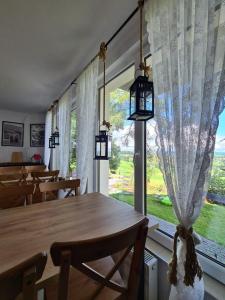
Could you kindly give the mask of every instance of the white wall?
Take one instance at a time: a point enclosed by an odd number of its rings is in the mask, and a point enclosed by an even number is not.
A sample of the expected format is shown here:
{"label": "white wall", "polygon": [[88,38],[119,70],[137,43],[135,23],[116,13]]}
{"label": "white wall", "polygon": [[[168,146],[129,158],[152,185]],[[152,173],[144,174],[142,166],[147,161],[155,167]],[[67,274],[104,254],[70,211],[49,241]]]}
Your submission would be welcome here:
{"label": "white wall", "polygon": [[41,123],[45,123],[45,114],[38,114],[26,113],[4,110],[0,110],[0,142],[2,138],[2,121],[6,121],[24,123],[24,140],[23,147],[16,147],[2,146],[2,144],[1,143],[0,150],[0,162],[7,162],[11,161],[11,155],[13,151],[22,151],[23,153],[23,160],[26,161],[31,161],[31,157],[36,153],[39,153],[42,157],[43,159],[44,153],[44,147],[37,148],[35,147],[30,147],[30,124]]}

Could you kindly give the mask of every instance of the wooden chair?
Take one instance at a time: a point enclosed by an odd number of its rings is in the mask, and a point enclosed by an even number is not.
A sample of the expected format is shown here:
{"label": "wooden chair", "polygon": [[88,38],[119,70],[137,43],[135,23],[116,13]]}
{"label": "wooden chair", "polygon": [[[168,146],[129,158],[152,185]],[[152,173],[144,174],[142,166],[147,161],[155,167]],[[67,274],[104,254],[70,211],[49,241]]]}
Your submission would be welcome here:
{"label": "wooden chair", "polygon": [[79,195],[80,179],[75,179],[73,180],[66,180],[55,182],[51,182],[41,183],[39,184],[40,192],[42,193],[43,197],[43,201],[46,201],[46,193],[50,193],[51,194],[54,192],[61,190],[68,190],[64,198],[67,198],[73,196],[77,196]]}
{"label": "wooden chair", "polygon": [[9,270],[1,274],[0,275],[0,298],[3,300],[13,300],[22,294],[22,300],[33,300],[37,299],[37,294],[36,283],[42,276],[46,263],[47,259],[47,255],[44,253],[40,253],[23,262]]}
{"label": "wooden chair", "polygon": [[[47,299],[56,299],[60,300],[99,299],[106,300],[116,299],[137,300],[142,267],[143,265],[143,258],[147,229],[148,219],[146,218],[131,227],[110,236],[83,241],[73,242],[58,242],[53,244],[50,251],[53,262],[55,266],[60,266],[60,272],[58,282],[58,294],[56,297],[56,288],[51,287],[51,290],[47,287],[46,291]],[[111,269],[104,275],[99,271],[92,268],[90,262],[102,259],[120,253],[120,257]],[[122,284],[112,280],[115,273],[119,271],[126,258],[131,256],[131,261],[127,278],[127,285],[122,279]],[[121,275],[121,279],[126,277]],[[85,278],[82,281],[81,277]]]}
{"label": "wooden chair", "polygon": [[21,152],[12,152],[11,158],[11,162],[18,163],[23,162],[23,153]]}
{"label": "wooden chair", "polygon": [[[39,184],[43,182],[54,182],[58,180],[59,170],[56,170],[52,171],[47,171],[31,172],[31,177],[33,178],[33,182],[35,185],[35,191],[33,199],[33,203],[37,203],[43,201],[43,196],[41,192],[40,191]],[[48,199],[46,200],[51,200],[56,199],[57,195],[55,192],[54,196],[48,195]]]}
{"label": "wooden chair", "polygon": [[32,184],[28,184],[30,185],[22,185],[14,186],[2,187],[0,190],[0,209],[5,209],[15,207],[22,206],[26,204],[31,204],[32,202],[32,198],[34,190],[34,185]]}
{"label": "wooden chair", "polygon": [[53,182],[58,180],[59,170],[55,170],[53,171],[41,171],[31,172],[31,176],[33,179],[33,181],[41,183],[42,182]]}
{"label": "wooden chair", "polygon": [[20,173],[18,174],[8,174],[4,175],[0,174],[0,188],[3,187],[11,185],[15,185],[22,184],[26,183],[26,179],[28,174],[26,173]]}
{"label": "wooden chair", "polygon": [[0,174],[4,175],[9,174],[19,174],[24,173],[24,169],[20,166],[10,166],[8,167],[0,167]]}
{"label": "wooden chair", "polygon": [[25,170],[29,173],[34,172],[42,172],[46,170],[46,166],[44,165],[34,165],[32,166],[25,166]]}

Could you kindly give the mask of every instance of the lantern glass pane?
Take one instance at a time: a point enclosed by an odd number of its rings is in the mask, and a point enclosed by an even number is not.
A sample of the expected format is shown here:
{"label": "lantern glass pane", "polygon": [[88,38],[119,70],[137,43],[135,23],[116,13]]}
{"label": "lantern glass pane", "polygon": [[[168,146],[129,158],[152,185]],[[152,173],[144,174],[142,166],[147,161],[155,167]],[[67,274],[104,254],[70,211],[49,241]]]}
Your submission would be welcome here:
{"label": "lantern glass pane", "polygon": [[100,142],[96,142],[96,156],[100,156],[101,154],[101,143]]}
{"label": "lantern glass pane", "polygon": [[148,111],[152,111],[153,110],[152,103],[152,93],[149,93],[146,99],[146,110]]}
{"label": "lantern glass pane", "polygon": [[100,149],[101,153],[101,156],[106,156],[106,142],[104,141],[100,143],[100,145],[101,151]]}
{"label": "lantern glass pane", "polygon": [[136,106],[135,95],[134,93],[132,97],[131,95],[131,109],[130,114],[133,114],[136,110]]}
{"label": "lantern glass pane", "polygon": [[145,110],[145,98],[143,97],[143,93],[141,93],[141,96],[139,100],[139,110]]}
{"label": "lantern glass pane", "polygon": [[59,136],[56,135],[54,138],[55,140],[55,145],[59,145]]}

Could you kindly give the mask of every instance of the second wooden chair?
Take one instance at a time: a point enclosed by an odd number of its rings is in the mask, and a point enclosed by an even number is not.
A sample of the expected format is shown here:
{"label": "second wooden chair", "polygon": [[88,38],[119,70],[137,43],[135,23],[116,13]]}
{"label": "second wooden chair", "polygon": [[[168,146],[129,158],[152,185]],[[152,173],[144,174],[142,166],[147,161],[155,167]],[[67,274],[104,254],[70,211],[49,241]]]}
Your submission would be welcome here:
{"label": "second wooden chair", "polygon": [[44,165],[34,165],[32,166],[25,166],[25,169],[28,173],[33,172],[39,172],[43,171],[42,172],[46,170],[46,166]]}
{"label": "second wooden chair", "polygon": [[73,180],[64,180],[56,182],[52,182],[40,183],[39,186],[41,192],[43,196],[43,201],[47,200],[46,199],[46,194],[49,193],[53,196],[55,195],[55,192],[57,192],[60,190],[67,190],[66,195],[65,193],[64,198],[67,198],[73,196],[77,196],[79,195],[80,179],[75,179]]}
{"label": "second wooden chair", "polygon": [[45,182],[47,181],[48,182],[57,181],[59,173],[59,170],[56,170],[52,171],[41,171],[31,172],[31,177],[34,179],[32,180],[38,183]]}

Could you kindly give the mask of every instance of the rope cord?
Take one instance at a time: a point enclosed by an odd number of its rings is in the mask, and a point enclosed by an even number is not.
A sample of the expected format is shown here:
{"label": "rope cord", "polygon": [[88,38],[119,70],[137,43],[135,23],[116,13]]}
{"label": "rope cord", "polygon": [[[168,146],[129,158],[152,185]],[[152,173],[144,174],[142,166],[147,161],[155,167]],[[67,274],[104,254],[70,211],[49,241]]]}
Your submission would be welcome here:
{"label": "rope cord", "polygon": [[139,27],[140,31],[140,65],[139,65],[141,70],[142,69],[143,59],[143,39],[142,35],[143,25],[143,8],[144,2],[143,0],[139,0],[138,3],[140,14],[140,29]]}
{"label": "rope cord", "polygon": [[53,104],[54,106],[55,119],[56,121],[55,130],[58,131],[59,119],[59,100],[55,100]]}
{"label": "rope cord", "polygon": [[146,60],[144,63],[143,60],[143,14],[144,0],[139,0],[138,3],[138,5],[140,13],[140,46],[140,60],[139,69],[142,71],[144,71],[144,75],[148,77],[150,77],[151,73],[151,67],[146,65]]}
{"label": "rope cord", "polygon": [[184,279],[183,281],[186,286],[193,286],[196,274],[201,280],[202,276],[202,270],[198,262],[196,253],[195,248],[194,240],[192,236],[193,231],[192,226],[190,229],[186,229],[183,225],[178,225],[176,229],[177,229],[174,236],[173,255],[172,260],[169,265],[169,270],[168,274],[169,280],[171,284],[176,285],[177,283],[177,243],[178,237],[180,237],[186,241],[186,258],[184,266],[185,272]]}
{"label": "rope cord", "polygon": [[106,94],[105,90],[105,86],[106,82],[104,81],[106,81],[105,76],[105,59],[103,62],[103,123],[105,120],[105,94]]}
{"label": "rope cord", "polygon": [[100,46],[99,56],[103,61],[103,120],[102,125],[103,125],[109,130],[110,130],[111,124],[105,120],[105,113],[106,109],[105,100],[106,96],[105,98],[106,93],[105,89],[106,85],[106,57],[107,47],[105,43],[103,41]]}
{"label": "rope cord", "polygon": [[52,119],[51,124],[51,134],[53,134],[53,130],[54,116],[54,105],[51,105],[51,109],[52,115],[51,114]]}

